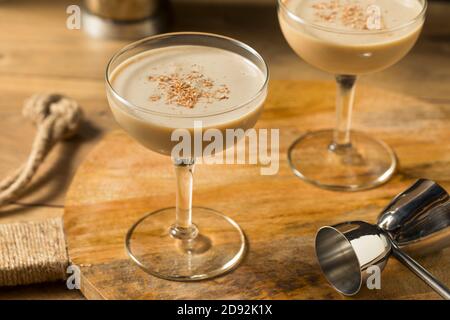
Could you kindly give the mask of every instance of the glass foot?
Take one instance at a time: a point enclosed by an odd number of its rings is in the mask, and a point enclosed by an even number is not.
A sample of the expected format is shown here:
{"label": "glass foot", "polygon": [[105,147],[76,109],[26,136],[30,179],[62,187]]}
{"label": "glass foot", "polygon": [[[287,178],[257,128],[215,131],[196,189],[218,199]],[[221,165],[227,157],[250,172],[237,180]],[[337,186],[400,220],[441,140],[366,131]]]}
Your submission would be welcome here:
{"label": "glass foot", "polygon": [[293,172],[299,177],[308,182],[325,189],[348,191],[354,191],[367,189],[375,187],[389,180],[395,172],[397,165],[397,159],[392,149],[383,142],[358,132],[351,132],[352,144],[347,146],[335,146],[331,144],[333,139],[333,130],[323,130],[305,134],[295,141],[288,150],[288,159]]}
{"label": "glass foot", "polygon": [[181,240],[171,237],[170,232],[176,216],[175,208],[162,209],[148,214],[135,223],[128,232],[126,238],[126,250],[131,259],[147,272],[162,279],[181,281],[192,281],[210,278],[220,275],[234,268],[242,259],[245,253],[246,243],[244,233],[236,222],[214,210],[195,206],[192,213],[193,221],[199,232],[195,238],[190,240]]}

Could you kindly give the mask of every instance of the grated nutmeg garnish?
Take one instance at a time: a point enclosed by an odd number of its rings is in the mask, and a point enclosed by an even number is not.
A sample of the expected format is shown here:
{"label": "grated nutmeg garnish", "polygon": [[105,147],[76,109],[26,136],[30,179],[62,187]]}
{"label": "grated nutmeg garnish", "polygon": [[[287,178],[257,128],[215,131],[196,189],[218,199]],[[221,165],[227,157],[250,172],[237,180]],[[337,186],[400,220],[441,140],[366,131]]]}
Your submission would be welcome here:
{"label": "grated nutmeg garnish", "polygon": [[367,25],[368,17],[365,8],[356,2],[345,0],[325,0],[312,4],[311,6],[314,11],[314,15],[317,21],[332,23],[340,22],[343,26],[357,30],[367,30],[369,29]]}
{"label": "grated nutmeg garnish", "polygon": [[167,104],[176,104],[176,105],[188,108],[194,108],[200,101],[208,103],[228,99],[230,92],[229,88],[225,85],[216,86],[213,80],[207,77],[199,71],[191,71],[187,73],[174,73],[167,75],[152,75],[148,77],[148,81],[156,82],[158,88],[161,92],[161,95],[152,95],[150,98],[151,101],[157,101],[164,98]]}
{"label": "grated nutmeg garnish", "polygon": [[153,95],[149,97],[149,100],[153,102],[159,101],[161,98],[161,96],[159,95]]}

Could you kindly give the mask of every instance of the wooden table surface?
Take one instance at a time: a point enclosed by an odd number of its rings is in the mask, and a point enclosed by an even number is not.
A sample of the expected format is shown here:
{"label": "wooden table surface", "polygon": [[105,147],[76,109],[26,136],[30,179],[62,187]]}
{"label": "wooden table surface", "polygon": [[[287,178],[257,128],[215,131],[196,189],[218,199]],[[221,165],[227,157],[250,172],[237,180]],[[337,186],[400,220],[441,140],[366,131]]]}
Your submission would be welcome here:
{"label": "wooden table surface", "polygon": [[[109,111],[104,92],[103,74],[105,66],[111,55],[127,42],[89,39],[81,30],[69,30],[65,28],[67,6],[78,1],[41,1],[23,0],[1,2],[0,10],[0,176],[6,175],[27,157],[35,132],[33,126],[22,118],[21,111],[23,100],[37,92],[60,92],[75,98],[83,107],[86,119],[80,134],[76,138],[58,146],[52,151],[24,196],[13,204],[0,209],[0,223],[5,223],[48,218],[62,215],[65,193],[77,167],[84,157],[106,132],[118,128]],[[273,79],[331,80],[330,76],[314,69],[294,55],[281,35],[276,18],[275,6],[271,3],[262,5],[218,4],[190,4],[185,1],[175,1],[174,9],[175,19],[173,30],[208,31],[235,37],[246,42],[262,53],[269,62]],[[382,72],[362,78],[360,82],[410,95],[450,110],[450,22],[450,3],[432,2],[429,7],[426,25],[419,41],[410,54],[398,64]],[[0,288],[0,299],[82,299],[80,292],[66,290],[64,283],[56,283],[10,288]]]}

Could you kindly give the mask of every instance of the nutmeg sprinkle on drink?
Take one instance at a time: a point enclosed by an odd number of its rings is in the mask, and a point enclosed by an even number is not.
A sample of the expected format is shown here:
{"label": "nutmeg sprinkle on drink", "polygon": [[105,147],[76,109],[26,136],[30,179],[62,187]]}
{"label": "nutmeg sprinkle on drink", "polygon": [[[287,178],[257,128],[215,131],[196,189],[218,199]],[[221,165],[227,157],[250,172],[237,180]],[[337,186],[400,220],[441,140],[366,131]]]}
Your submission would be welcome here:
{"label": "nutmeg sprinkle on drink", "polygon": [[162,92],[158,95],[153,95],[149,97],[150,101],[157,101],[164,98],[167,103],[189,108],[193,108],[201,101],[209,103],[226,99],[229,99],[230,89],[225,85],[216,85],[214,82],[199,71],[191,71],[186,73],[180,72],[167,75],[152,75],[148,77],[148,81],[156,82],[158,89]]}
{"label": "nutmeg sprinkle on drink", "polygon": [[367,8],[366,8],[355,1],[343,0],[325,0],[312,4],[311,6],[314,11],[314,15],[316,19],[316,22],[339,23],[346,27],[357,30],[369,30],[367,23],[369,17],[367,14]]}

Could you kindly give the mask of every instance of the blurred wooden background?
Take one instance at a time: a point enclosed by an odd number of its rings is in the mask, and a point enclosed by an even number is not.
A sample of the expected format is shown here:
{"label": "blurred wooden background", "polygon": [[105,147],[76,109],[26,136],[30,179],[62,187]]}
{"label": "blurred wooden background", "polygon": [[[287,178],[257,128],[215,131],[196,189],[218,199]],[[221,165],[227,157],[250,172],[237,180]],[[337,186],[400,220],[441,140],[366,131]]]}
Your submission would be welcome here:
{"label": "blurred wooden background", "polygon": [[[0,176],[5,176],[27,157],[35,131],[33,126],[21,118],[22,101],[35,92],[55,91],[66,94],[78,100],[84,109],[87,120],[80,135],[74,139],[58,146],[52,152],[25,195],[16,203],[0,209],[0,223],[29,220],[60,216],[63,210],[65,192],[78,165],[83,158],[106,132],[117,127],[109,111],[104,93],[103,75],[105,66],[112,54],[124,45],[127,41],[107,41],[90,39],[81,30],[69,30],[65,27],[67,6],[79,1],[52,0],[12,0],[0,2]],[[306,64],[293,53],[283,38],[278,26],[274,0],[233,0],[207,1],[176,0],[174,4],[175,22],[171,30],[215,32],[237,38],[249,44],[259,51],[269,61],[272,79],[290,79],[331,80],[330,76]],[[450,3],[446,1],[432,1],[430,5],[423,34],[410,54],[398,64],[382,72],[362,78],[362,83],[407,94],[433,103],[450,113]],[[63,283],[57,283],[11,288],[0,288],[0,299],[21,298],[34,298],[77,299],[82,297],[77,291],[68,291]]]}

